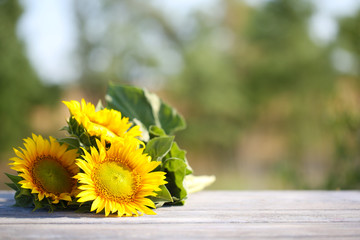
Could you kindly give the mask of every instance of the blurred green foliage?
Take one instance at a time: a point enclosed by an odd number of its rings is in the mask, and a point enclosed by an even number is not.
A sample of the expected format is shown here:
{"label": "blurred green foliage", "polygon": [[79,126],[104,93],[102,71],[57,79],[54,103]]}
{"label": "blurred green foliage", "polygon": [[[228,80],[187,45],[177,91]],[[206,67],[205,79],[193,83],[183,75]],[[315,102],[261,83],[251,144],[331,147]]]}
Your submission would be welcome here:
{"label": "blurred green foliage", "polygon": [[338,92],[336,100],[332,109],[331,131],[334,135],[334,153],[329,175],[327,179],[327,183],[326,187],[331,189],[339,187],[341,188],[356,189],[360,189],[360,99],[360,8],[354,16],[339,18],[339,31],[335,47],[343,49],[349,53],[354,60],[353,67],[351,73],[339,79],[336,91]]}
{"label": "blurred green foliage", "polygon": [[17,28],[16,25],[22,13],[22,9],[17,1],[4,0],[6,1],[0,1],[0,94],[0,153],[10,151],[11,147],[15,144],[21,143],[23,138],[27,137],[31,130],[29,119],[32,108],[36,105],[52,102],[57,98],[59,92],[57,87],[46,87],[42,84],[29,62],[25,54],[23,43],[18,38],[16,32]]}
{"label": "blurred green foliage", "polygon": [[352,53],[356,60],[357,65],[356,66],[356,73],[359,77],[360,73],[360,39],[360,8],[353,17],[345,17],[340,19],[339,24],[338,45],[339,45]]}
{"label": "blurred green foliage", "polygon": [[[186,60],[186,65],[178,80],[180,86],[175,89],[180,97],[186,93],[190,98],[185,99],[192,108],[189,118],[191,132],[199,132],[190,139],[184,134],[185,141],[201,143],[202,149],[216,155],[221,159],[222,152],[232,152],[225,157],[242,162],[246,157],[250,163],[253,156],[244,156],[233,149],[242,147],[247,148],[246,138],[252,137],[254,129],[265,136],[267,131],[276,136],[280,134],[284,146],[280,153],[262,157],[263,167],[272,162],[267,168],[273,178],[279,178],[284,182],[286,187],[305,188],[322,187],[323,183],[314,183],[306,169],[307,162],[311,161],[316,152],[317,145],[321,145],[321,139],[326,139],[328,131],[326,127],[326,104],[334,88],[335,75],[330,59],[330,47],[316,45],[310,38],[308,31],[308,22],[313,10],[307,1],[268,1],[256,10],[236,1],[225,1],[224,19],[221,25],[232,40],[232,44],[225,50],[212,45],[212,38],[200,36],[192,43],[196,46],[186,45],[189,56]],[[201,16],[200,28],[209,30],[209,37],[218,31],[219,26],[206,27],[206,16]],[[257,141],[258,147],[255,151],[262,151],[263,138]],[[243,139],[244,143],[239,143],[239,138]],[[323,165],[330,164],[323,161]]]}
{"label": "blurred green foliage", "polygon": [[[309,22],[315,11],[310,1],[302,0],[279,0],[265,1],[257,7],[251,7],[244,2],[235,0],[219,1],[215,8],[196,11],[181,19],[157,6],[150,1],[130,0],[117,1],[107,0],[103,1],[74,1],[74,8],[78,33],[77,64],[80,74],[79,80],[80,86],[96,99],[104,96],[108,80],[143,86],[157,91],[184,114],[188,124],[188,129],[180,133],[178,141],[195,159],[189,159],[191,165],[205,168],[216,173],[233,176],[234,184],[228,188],[241,188],[252,187],[257,179],[263,183],[259,187],[313,189],[360,188],[360,36],[360,9],[356,15],[338,19],[339,29],[337,38],[327,43],[317,43],[309,33]],[[31,80],[32,73],[17,72],[19,60],[8,61],[13,54],[16,58],[24,59],[22,49],[15,37],[15,22],[19,15],[11,15],[7,9],[0,17],[14,16],[10,19],[1,21],[1,26],[8,26],[6,37],[14,37],[7,45],[16,44],[11,53],[2,54],[0,65],[1,83],[5,85],[3,79],[21,79],[27,76],[29,87],[19,80],[14,80],[13,86],[18,90],[17,108],[6,104],[0,115],[19,114],[10,119],[22,119],[23,114],[20,106],[29,111],[29,106],[22,104],[36,102],[40,94],[27,89],[40,89],[38,80]],[[351,72],[339,72],[335,65],[343,59],[334,59],[334,53],[339,49],[352,57],[354,66]],[[26,121],[18,124],[15,120],[8,129],[20,128]],[[12,48],[0,46],[4,53]],[[244,184],[237,182],[248,177]]]}
{"label": "blurred green foliage", "polygon": [[[350,87],[356,99],[360,92],[354,76],[342,76],[334,68],[332,60],[333,50],[345,44],[350,52],[359,57],[359,25],[358,16],[340,20],[339,41],[319,45],[309,36],[309,21],[314,12],[314,8],[309,1],[285,0],[266,1],[258,7],[251,7],[240,1],[220,1],[218,11],[199,11],[192,14],[187,22],[173,23],[171,14],[162,11],[150,4],[139,1],[102,1],[84,9],[80,1],[76,5],[82,50],[80,54],[81,62],[91,70],[83,70],[83,79],[89,84],[96,75],[94,82],[111,80],[147,86],[158,85],[162,75],[169,80],[164,83],[165,97],[180,107],[189,122],[189,129],[180,136],[180,140],[190,151],[195,152],[211,164],[235,174],[245,174],[250,166],[255,177],[264,173],[287,188],[360,188],[360,182],[358,130],[360,123],[352,118],[359,110],[351,112],[341,106],[348,101],[342,97]],[[175,57],[175,64],[181,65],[176,72],[171,74],[161,59],[167,54]],[[106,67],[101,70],[90,67],[94,54],[104,58]],[[89,35],[92,26],[97,26],[100,30]],[[352,119],[351,124],[347,122],[348,117]]]}

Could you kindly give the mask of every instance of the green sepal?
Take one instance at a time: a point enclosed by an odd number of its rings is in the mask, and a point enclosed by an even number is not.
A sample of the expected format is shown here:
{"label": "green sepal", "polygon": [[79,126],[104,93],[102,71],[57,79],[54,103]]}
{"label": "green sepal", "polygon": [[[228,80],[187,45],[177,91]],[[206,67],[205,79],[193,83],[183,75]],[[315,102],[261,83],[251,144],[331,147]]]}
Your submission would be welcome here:
{"label": "green sepal", "polygon": [[32,205],[32,198],[31,193],[29,189],[25,189],[20,186],[22,185],[18,183],[22,180],[23,180],[23,178],[19,176],[6,173],[4,174],[13,182],[11,183],[7,183],[7,185],[16,191],[14,197],[15,202],[14,206],[25,207],[31,207]]}
{"label": "green sepal", "polygon": [[61,128],[60,131],[65,131],[70,132],[71,131],[69,127],[70,126],[65,126]]}
{"label": "green sepal", "polygon": [[14,183],[5,183],[7,186],[16,191],[18,190],[18,188],[16,184]]}
{"label": "green sepal", "polygon": [[16,201],[15,206],[24,207],[31,207],[33,206],[33,202],[32,195],[29,189],[26,189],[22,188],[16,192],[14,197],[15,201]]}
{"label": "green sepal", "polygon": [[33,203],[34,207],[33,211],[35,211],[41,209],[46,209],[51,213],[55,211],[56,210],[63,210],[67,208],[67,201],[60,200],[59,203],[55,204],[51,202],[51,199],[47,198],[42,199],[41,202],[38,198],[38,195],[34,194],[33,195]]}
{"label": "green sepal", "polygon": [[19,184],[20,181],[24,179],[23,178],[19,176],[6,173],[4,174],[13,182],[11,183],[7,183],[5,184],[11,188],[16,191],[20,191],[21,189],[21,184]]}
{"label": "green sepal", "polygon": [[63,138],[57,139],[58,142],[63,144],[63,143],[67,144],[69,149],[78,149],[80,147],[80,143],[78,139],[74,137],[65,137],[67,138]]}
{"label": "green sepal", "polygon": [[90,146],[96,146],[95,136],[90,136],[84,127],[77,122],[75,118],[71,116],[68,121],[68,126],[63,128],[64,129],[70,134],[70,137],[66,138],[65,139],[66,143],[71,144],[75,147],[76,145],[78,149],[83,146],[86,150],[90,150]]}
{"label": "green sepal", "polygon": [[76,120],[73,116],[70,116],[70,117],[67,123],[68,123],[68,126],[63,128],[63,130],[65,130],[69,132],[69,134],[77,136],[81,134],[83,131],[80,126]]}
{"label": "green sepal", "polygon": [[82,144],[86,146],[90,146],[92,145],[91,142],[91,137],[86,132],[82,132],[84,133],[80,134],[79,139]]}
{"label": "green sepal", "polygon": [[21,182],[19,181],[23,180],[23,178],[19,176],[6,173],[4,174],[18,187],[19,190],[21,186],[18,182]]}
{"label": "green sepal", "polygon": [[33,211],[35,211],[39,209],[45,208],[45,206],[43,206],[43,204],[39,201],[35,199],[34,198],[33,204],[34,202],[34,207]]}
{"label": "green sepal", "polygon": [[[61,209],[58,203],[57,206],[51,202],[52,201],[48,198],[45,198],[41,201],[43,208],[48,209],[48,212],[51,213],[55,211],[55,210],[59,208],[60,209]],[[33,211],[35,211],[34,209]]]}
{"label": "green sepal", "polygon": [[15,196],[15,198],[19,198],[23,196],[30,196],[30,197],[32,196],[30,190],[31,189],[20,188],[17,192]]}
{"label": "green sepal", "polygon": [[90,213],[91,211],[90,212],[91,208],[91,205],[82,205],[78,207],[75,211],[77,213]]}
{"label": "green sepal", "polygon": [[67,207],[67,209],[72,210],[78,213],[90,212],[91,206],[92,203],[88,202],[82,203],[77,202],[76,199],[74,199],[70,202],[68,202]]}

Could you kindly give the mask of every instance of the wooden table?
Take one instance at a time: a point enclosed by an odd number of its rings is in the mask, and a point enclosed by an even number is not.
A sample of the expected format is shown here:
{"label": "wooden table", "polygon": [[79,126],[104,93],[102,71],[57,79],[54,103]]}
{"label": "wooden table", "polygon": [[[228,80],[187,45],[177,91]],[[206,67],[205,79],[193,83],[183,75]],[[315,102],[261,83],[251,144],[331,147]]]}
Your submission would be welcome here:
{"label": "wooden table", "polygon": [[175,207],[164,207],[156,210],[158,215],[126,218],[108,217],[87,213],[61,212],[48,213],[47,211],[39,211],[33,212],[29,209],[12,207],[14,193],[9,191],[0,191],[0,239],[141,239],[264,239],[288,239],[292,238],[311,239],[360,239],[360,191],[205,191],[190,195],[185,206]]}

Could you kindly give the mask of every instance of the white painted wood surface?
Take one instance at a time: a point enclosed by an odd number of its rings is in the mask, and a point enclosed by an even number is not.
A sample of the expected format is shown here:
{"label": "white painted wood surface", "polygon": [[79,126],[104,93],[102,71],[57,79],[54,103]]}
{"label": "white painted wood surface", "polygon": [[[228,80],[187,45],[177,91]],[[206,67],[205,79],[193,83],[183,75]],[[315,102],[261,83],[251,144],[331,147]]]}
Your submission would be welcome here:
{"label": "white painted wood surface", "polygon": [[12,207],[14,193],[10,191],[0,191],[0,239],[132,239],[291,239],[295,238],[308,239],[360,239],[360,191],[204,191],[190,195],[185,206],[171,207],[164,207],[156,210],[158,215],[126,218],[110,217],[106,218],[99,214],[64,212],[49,213],[45,211],[39,211],[33,212],[29,209]]}

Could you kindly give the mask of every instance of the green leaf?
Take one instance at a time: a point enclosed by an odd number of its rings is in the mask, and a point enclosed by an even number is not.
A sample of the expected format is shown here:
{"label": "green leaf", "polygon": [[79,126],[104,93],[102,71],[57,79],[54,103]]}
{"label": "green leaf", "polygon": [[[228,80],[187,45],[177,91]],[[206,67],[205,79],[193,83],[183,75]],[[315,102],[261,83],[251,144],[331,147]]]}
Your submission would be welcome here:
{"label": "green leaf", "polygon": [[149,199],[150,199],[155,203],[157,207],[161,207],[164,203],[173,202],[173,200],[170,193],[164,184],[158,187],[162,190],[155,193],[157,193],[157,196],[150,196]]}
{"label": "green leaf", "polygon": [[171,157],[176,158],[185,159],[186,151],[179,148],[178,144],[175,141],[169,153]]}
{"label": "green leaf", "polygon": [[158,192],[156,192],[157,194],[156,198],[163,200],[167,202],[172,202],[172,198],[170,193],[166,187],[165,185],[162,185],[158,187],[162,190]]}
{"label": "green leaf", "polygon": [[147,128],[155,123],[155,119],[153,114],[152,107],[149,102],[145,94],[144,90],[130,86],[124,86],[112,84],[110,82],[106,98],[107,106],[113,109],[120,111],[122,115],[128,117],[132,120],[133,119],[137,119],[143,123]]}
{"label": "green leaf", "polygon": [[132,120],[137,118],[148,130],[153,125],[160,127],[168,134],[172,134],[176,131],[183,129],[186,127],[185,121],[181,115],[177,113],[175,109],[162,102],[158,96],[142,89],[131,86],[125,86],[113,84],[110,84],[108,90],[106,97],[107,107],[120,111],[124,116],[128,117]]}
{"label": "green leaf", "polygon": [[181,150],[176,142],[174,142],[169,153],[168,154],[168,158],[177,158],[181,159],[185,162],[187,166],[186,171],[186,175],[188,175],[192,173],[193,171],[189,164],[188,163],[186,156],[186,151],[182,149]]}
{"label": "green leaf", "polygon": [[167,183],[162,190],[159,195],[151,199],[157,204],[169,203],[174,204],[183,204],[187,194],[183,184],[185,176],[193,172],[187,161],[186,156],[186,152],[180,148],[174,141],[174,137],[170,135],[179,130],[184,129],[186,125],[185,121],[181,115],[177,113],[175,109],[166,104],[157,96],[143,89],[130,86],[126,86],[111,84],[110,83],[106,97],[107,107],[120,111],[123,115],[127,117],[142,128],[145,134],[142,137],[147,144],[144,152],[150,155],[153,161],[163,161],[156,170],[164,171],[167,173],[166,178]]}
{"label": "green leaf", "polygon": [[143,142],[148,142],[150,138],[150,135],[148,130],[144,124],[139,120],[135,118],[135,119],[132,120],[135,124],[136,125],[140,127],[141,135],[140,140],[145,141]]}
{"label": "green leaf", "polygon": [[179,115],[175,109],[166,104],[162,103],[160,107],[160,109],[159,114],[158,114],[161,127],[163,129],[169,134],[172,134],[180,130],[182,130],[186,128],[186,124],[184,118],[180,115]]}
{"label": "green leaf", "polygon": [[153,125],[149,127],[149,131],[150,135],[151,138],[163,136],[167,136],[166,135],[165,131],[161,128],[157,126]]}
{"label": "green leaf", "polygon": [[171,196],[175,197],[174,200],[179,201],[180,201],[186,198],[187,194],[186,189],[185,189],[183,184],[186,173],[187,164],[181,159],[175,158],[171,158],[166,160],[163,164],[163,168],[166,173],[166,181],[168,182],[166,185],[167,189],[171,192]]}
{"label": "green leaf", "polygon": [[172,146],[174,139],[174,137],[172,136],[163,136],[161,137],[157,137],[152,139],[148,142],[144,151],[144,153],[146,153],[150,155],[152,159],[152,161],[161,161],[164,156],[169,152]]}

